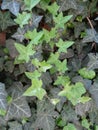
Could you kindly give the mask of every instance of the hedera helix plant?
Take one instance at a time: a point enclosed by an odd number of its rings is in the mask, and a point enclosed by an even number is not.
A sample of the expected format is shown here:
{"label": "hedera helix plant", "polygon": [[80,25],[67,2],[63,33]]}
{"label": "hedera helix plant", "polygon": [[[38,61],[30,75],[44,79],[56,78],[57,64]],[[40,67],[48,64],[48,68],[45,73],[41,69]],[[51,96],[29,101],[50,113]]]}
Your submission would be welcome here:
{"label": "hedera helix plant", "polygon": [[[27,45],[22,44],[18,43],[15,43],[16,48],[19,53],[18,57],[15,60],[15,64],[26,63],[31,63],[34,68],[33,72],[25,72],[25,74],[31,81],[31,86],[24,92],[23,96],[35,96],[40,100],[44,99],[43,98],[47,93],[45,89],[43,87],[43,83],[41,79],[42,74],[45,73],[46,73],[46,71],[50,72],[51,76],[52,74],[56,75],[56,79],[53,83],[54,86],[56,87],[60,85],[63,87],[63,91],[62,89],[58,94],[60,96],[64,96],[69,100],[70,100],[73,105],[75,105],[78,103],[84,103],[90,100],[91,99],[87,96],[81,96],[86,93],[86,90],[81,82],[77,82],[76,84],[72,84],[70,79],[66,74],[66,73],[68,70],[67,63],[67,59],[64,59],[62,62],[59,58],[62,52],[63,53],[67,53],[67,49],[73,45],[74,43],[75,42],[68,40],[70,41],[63,40],[60,36],[60,30],[64,30],[67,23],[72,17],[72,15],[70,15],[64,16],[62,12],[59,12],[59,7],[55,1],[51,6],[47,5],[43,8],[46,8],[48,12],[51,16],[52,18],[53,24],[50,30],[51,31],[49,31],[45,29],[36,30],[38,29],[27,30],[25,34],[24,35],[25,39],[28,41]],[[16,23],[22,28],[31,22],[32,18],[32,8],[36,6],[37,4],[41,2],[41,0],[32,1],[28,0],[24,0],[25,7],[23,11],[23,12],[18,14],[16,19],[15,20]],[[36,54],[38,50],[37,48],[40,46],[44,47],[42,46],[47,45],[50,51],[50,52],[48,57],[43,56],[43,59],[39,59],[35,57]],[[59,99],[51,99],[51,101],[54,105],[55,104],[59,102]],[[78,73],[82,75],[81,69]],[[69,125],[69,127],[74,127],[70,125]],[[67,127],[63,128],[66,129],[66,128]]]}

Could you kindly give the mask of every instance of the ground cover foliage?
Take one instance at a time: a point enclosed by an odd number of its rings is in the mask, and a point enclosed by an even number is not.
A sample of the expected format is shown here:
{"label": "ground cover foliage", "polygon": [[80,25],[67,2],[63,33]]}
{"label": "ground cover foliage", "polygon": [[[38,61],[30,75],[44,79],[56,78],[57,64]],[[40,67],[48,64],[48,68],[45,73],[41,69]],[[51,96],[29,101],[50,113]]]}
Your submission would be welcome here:
{"label": "ground cover foliage", "polygon": [[2,0],[0,3],[1,8],[0,11],[0,130],[98,130],[98,46],[97,48],[98,40],[98,0],[31,0]]}

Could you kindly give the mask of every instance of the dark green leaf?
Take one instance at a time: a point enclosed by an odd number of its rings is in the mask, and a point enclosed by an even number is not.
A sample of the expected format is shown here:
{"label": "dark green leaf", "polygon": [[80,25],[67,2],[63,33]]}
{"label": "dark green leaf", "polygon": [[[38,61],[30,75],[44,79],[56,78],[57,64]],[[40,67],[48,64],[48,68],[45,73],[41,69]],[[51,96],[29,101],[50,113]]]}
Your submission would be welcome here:
{"label": "dark green leaf", "polygon": [[49,102],[45,100],[44,100],[40,102],[38,102],[37,107],[37,116],[36,120],[34,124],[32,124],[32,126],[34,129],[38,128],[42,128],[44,130],[54,130],[55,126],[55,119],[54,118],[58,116],[58,113],[54,110],[55,108],[56,107]]}
{"label": "dark green leaf", "polygon": [[14,20],[12,20],[9,12],[6,12],[4,13],[0,11],[0,26],[1,30],[5,30],[6,29],[10,26],[15,25],[15,24]]}

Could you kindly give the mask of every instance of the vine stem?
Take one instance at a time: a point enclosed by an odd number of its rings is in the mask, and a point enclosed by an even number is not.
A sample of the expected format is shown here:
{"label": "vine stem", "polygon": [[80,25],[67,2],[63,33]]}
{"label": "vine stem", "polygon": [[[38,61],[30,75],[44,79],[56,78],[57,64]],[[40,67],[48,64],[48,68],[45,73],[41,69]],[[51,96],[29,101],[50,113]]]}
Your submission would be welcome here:
{"label": "vine stem", "polygon": [[94,29],[93,25],[90,19],[88,18],[90,17],[86,17],[89,23],[91,28]]}
{"label": "vine stem", "polygon": [[[94,32],[94,27],[90,19],[88,18],[90,17],[86,17],[88,21],[93,32],[93,35],[95,35]],[[95,45],[95,49],[96,51],[96,46],[95,41],[92,45],[92,49]]]}

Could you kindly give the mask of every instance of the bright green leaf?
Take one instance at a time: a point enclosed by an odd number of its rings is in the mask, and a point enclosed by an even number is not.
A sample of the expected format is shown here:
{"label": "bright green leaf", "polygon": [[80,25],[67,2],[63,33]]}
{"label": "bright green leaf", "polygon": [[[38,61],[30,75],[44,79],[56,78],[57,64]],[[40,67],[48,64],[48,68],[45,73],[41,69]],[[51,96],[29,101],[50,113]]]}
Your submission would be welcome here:
{"label": "bright green leaf", "polygon": [[93,70],[89,70],[85,68],[83,68],[79,70],[79,74],[84,78],[89,79],[93,79],[96,75],[94,71]]}
{"label": "bright green leaf", "polygon": [[58,60],[59,56],[59,53],[57,52],[55,53],[51,53],[51,54],[47,62],[51,64],[55,64]]}
{"label": "bright green leaf", "polygon": [[41,75],[42,74],[38,72],[38,70],[33,71],[35,72],[25,72],[26,76],[30,79],[32,80],[33,79],[38,79]]}
{"label": "bright green leaf", "polygon": [[26,96],[36,96],[39,100],[43,100],[42,99],[46,93],[46,92],[42,87],[42,81],[38,79],[33,79],[32,81],[32,85],[25,91],[23,95]]}
{"label": "bright green leaf", "polygon": [[56,27],[59,28],[64,28],[64,24],[66,23],[71,19],[72,15],[69,15],[64,17],[62,11],[58,16],[53,18],[55,23],[56,23]]}
{"label": "bright green leaf", "polygon": [[54,28],[52,28],[51,31],[49,31],[45,29],[43,29],[44,34],[43,41],[44,39],[47,43],[51,41],[50,40],[54,38],[56,35],[56,29]]}
{"label": "bright green leaf", "polygon": [[32,44],[27,44],[29,45],[25,46],[21,44],[15,43],[15,46],[17,50],[19,53],[18,60],[20,61],[24,61],[28,62],[30,60],[30,56],[31,56],[35,53],[33,49],[32,51]]}
{"label": "bright green leaf", "polygon": [[73,124],[72,123],[67,123],[69,124],[62,129],[64,130],[77,130]]}
{"label": "bright green leaf", "polygon": [[56,81],[55,79],[54,85],[61,85],[65,86],[66,84],[70,83],[70,78],[67,76],[58,76]]}
{"label": "bright green leaf", "polygon": [[6,112],[6,110],[0,109],[0,116],[5,116]]}
{"label": "bright green leaf", "polygon": [[32,60],[32,64],[36,67],[39,68],[40,64],[39,60],[36,58]]}
{"label": "bright green leaf", "polygon": [[51,103],[54,105],[55,105],[60,102],[60,99],[54,98],[56,99],[51,99]]}
{"label": "bright green leaf", "polygon": [[82,94],[84,94],[86,91],[86,89],[85,89],[83,84],[80,82],[78,82],[74,85],[69,85],[69,84],[65,86],[64,85],[64,90],[62,90],[59,94],[59,96],[66,96],[68,99],[69,100],[71,101],[73,105],[77,105],[76,104],[81,102],[81,98]]}
{"label": "bright green leaf", "polygon": [[41,0],[24,0],[26,6],[26,10],[27,10],[31,11],[33,7],[34,8],[40,1]]}
{"label": "bright green leaf", "polygon": [[21,14],[19,13],[17,17],[14,21],[18,24],[19,24],[19,25],[22,29],[24,24],[25,25],[28,24],[29,19],[31,18],[31,14],[26,12],[24,12]]}
{"label": "bright green leaf", "polygon": [[83,118],[85,119],[82,119],[82,126],[88,129],[89,129],[90,125],[90,124],[87,119]]}
{"label": "bright green leaf", "polygon": [[66,59],[61,62],[59,59],[55,64],[55,65],[58,71],[62,72],[63,73],[68,70],[67,65],[67,60]]}
{"label": "bright green leaf", "polygon": [[49,69],[53,66],[51,65],[45,61],[41,61],[43,62],[40,62],[40,71],[45,72],[47,72],[45,71]]}
{"label": "bright green leaf", "polygon": [[48,6],[47,7],[47,8],[49,11],[53,16],[57,15],[57,10],[58,12],[59,7],[55,1],[52,5]]}
{"label": "bright green leaf", "polygon": [[63,41],[61,38],[58,43],[55,45],[60,48],[58,50],[59,52],[63,52],[67,53],[67,49],[75,43],[72,41]]}
{"label": "bright green leaf", "polygon": [[80,99],[81,104],[82,103],[85,103],[89,101],[90,99],[91,101],[91,98],[86,96],[82,96]]}
{"label": "bright green leaf", "polygon": [[37,32],[35,28],[33,31],[29,31],[25,34],[25,38],[28,39],[29,39],[32,41],[29,43],[37,45],[39,42],[44,33],[42,32],[44,31]]}

